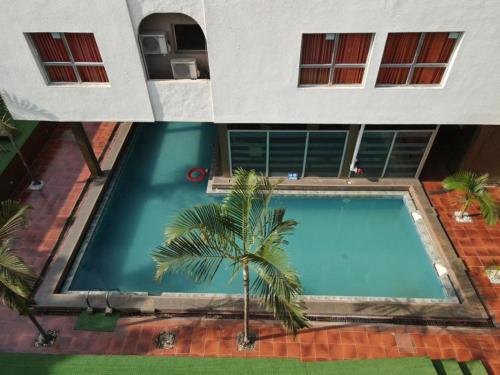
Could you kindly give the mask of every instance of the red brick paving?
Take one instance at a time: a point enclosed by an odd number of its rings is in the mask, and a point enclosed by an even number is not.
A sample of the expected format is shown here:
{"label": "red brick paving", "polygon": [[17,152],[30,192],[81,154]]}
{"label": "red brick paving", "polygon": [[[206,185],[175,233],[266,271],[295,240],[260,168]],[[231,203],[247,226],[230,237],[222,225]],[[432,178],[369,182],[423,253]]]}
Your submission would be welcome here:
{"label": "red brick paving", "polygon": [[[491,316],[500,324],[500,285],[495,286],[491,284],[486,276],[484,271],[487,266],[494,264],[500,265],[500,224],[493,226],[486,225],[480,218],[474,217],[473,223],[457,223],[452,216],[454,211],[460,210],[460,194],[456,192],[441,194],[430,194],[431,202],[440,215],[440,219],[453,243],[458,254],[464,262],[473,281],[488,309]],[[439,182],[424,182],[424,188],[429,192],[436,191],[443,188]],[[490,189],[497,201],[500,201],[500,188]],[[476,208],[472,213],[478,213]]]}
{"label": "red brick paving", "polygon": [[[27,319],[0,307],[0,351],[70,354],[132,354],[189,356],[298,358],[304,360],[330,360],[427,356],[434,359],[453,358],[462,361],[482,359],[493,373],[500,374],[500,329],[484,329],[347,324],[320,324],[299,334],[295,340],[284,333],[275,321],[252,321],[252,329],[258,332],[259,338],[255,352],[245,353],[236,351],[235,338],[241,327],[241,322],[232,320],[180,319],[159,319],[151,317],[122,317],[114,333],[73,331],[76,316],[43,316],[39,318],[46,328],[59,328],[60,336],[52,348],[36,349],[31,346],[35,331]],[[48,184],[42,192],[24,192],[20,198],[32,206],[30,227],[22,233],[15,244],[21,256],[38,271],[42,270],[67,220],[81,193],[89,174],[71,134],[65,126],[59,126],[51,140],[38,159],[37,174]],[[477,219],[473,224],[458,224],[452,220],[454,193],[431,195],[432,204],[437,208],[442,221],[487,305],[491,315],[500,318],[500,289],[489,284],[483,272],[484,267],[494,262],[500,263],[500,225],[489,227]],[[97,154],[101,154],[113,133],[115,126],[111,123],[85,125]],[[176,346],[171,350],[154,349],[153,338],[162,330],[174,330],[178,335]],[[440,183],[431,182],[423,184],[427,191],[441,189]],[[495,195],[500,199],[500,189],[495,189]]]}

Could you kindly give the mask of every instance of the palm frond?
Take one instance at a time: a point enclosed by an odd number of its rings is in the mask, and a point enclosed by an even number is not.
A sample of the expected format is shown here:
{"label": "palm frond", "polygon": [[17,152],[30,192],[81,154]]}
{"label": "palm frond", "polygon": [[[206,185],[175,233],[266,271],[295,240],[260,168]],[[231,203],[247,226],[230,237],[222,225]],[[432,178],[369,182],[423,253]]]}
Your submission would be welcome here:
{"label": "palm frond", "polygon": [[488,174],[479,175],[473,172],[467,171],[461,171],[444,179],[442,184],[445,189],[452,190],[458,190],[466,194],[480,193],[485,190],[488,178]]}
{"label": "palm frond", "polygon": [[264,219],[262,234],[263,237],[260,246],[267,246],[267,244],[279,244],[279,246],[288,244],[288,240],[285,240],[285,236],[293,233],[294,230],[298,223],[294,220],[284,220],[286,210],[283,208],[277,208],[271,211],[268,211],[266,216]]}
{"label": "palm frond", "polygon": [[261,249],[258,254],[248,254],[247,257],[250,268],[256,273],[256,277],[251,287],[252,293],[258,296],[265,307],[272,310],[275,317],[281,321],[285,328],[289,330],[294,334],[300,329],[308,326],[308,322],[304,314],[304,305],[300,300],[303,290],[299,278],[297,274],[288,261],[286,254],[282,249],[276,246],[270,246]]}
{"label": "palm frond", "polygon": [[166,242],[171,241],[193,231],[197,231],[205,233],[211,236],[218,236],[221,238],[226,238],[228,242],[232,240],[234,231],[232,222],[225,216],[222,204],[209,204],[196,206],[180,211],[172,224],[168,225],[165,231]]}
{"label": "palm frond", "polygon": [[160,281],[165,273],[169,272],[185,274],[189,276],[196,282],[204,282],[211,281],[224,259],[228,259],[231,256],[223,249],[213,246],[200,236],[198,233],[190,232],[181,237],[176,238],[170,241],[163,246],[159,246],[153,254],[153,258],[156,266],[156,279]]}
{"label": "palm frond", "polygon": [[484,219],[487,224],[492,225],[496,225],[498,218],[498,205],[489,193],[486,191],[478,195],[478,199],[480,208],[481,215]]}
{"label": "palm frond", "polygon": [[255,171],[248,171],[241,169],[235,171],[230,193],[224,198],[224,208],[229,218],[235,227],[237,236],[239,237],[245,246],[246,246],[249,233],[252,231],[253,223],[251,223],[251,212],[256,189],[258,185],[258,180]]}
{"label": "palm frond", "polygon": [[257,236],[262,230],[263,218],[267,213],[273,192],[275,188],[276,184],[272,184],[268,178],[257,174],[254,170],[248,171],[240,168],[235,171],[234,176],[234,180],[230,192],[224,201],[224,206],[231,221],[236,224],[239,237],[244,243],[252,244]]}
{"label": "palm frond", "polygon": [[30,207],[21,205],[19,202],[11,200],[8,200],[0,202],[0,241],[6,240],[10,237],[16,232],[23,228],[27,223],[27,209]]}
{"label": "palm frond", "polygon": [[465,195],[462,199],[463,206],[462,211],[465,211],[471,204],[475,203],[479,204],[481,215],[488,224],[492,225],[496,224],[498,217],[498,205],[487,191],[488,178],[488,174],[479,175],[475,173],[466,171],[462,171],[446,178],[443,182],[443,186],[447,189],[454,190],[458,190],[464,193]]}
{"label": "palm frond", "polygon": [[11,308],[17,308],[20,301],[27,301],[29,298],[37,278],[34,272],[25,264],[23,260],[12,253],[6,241],[5,241],[0,244],[0,298],[4,304]]}

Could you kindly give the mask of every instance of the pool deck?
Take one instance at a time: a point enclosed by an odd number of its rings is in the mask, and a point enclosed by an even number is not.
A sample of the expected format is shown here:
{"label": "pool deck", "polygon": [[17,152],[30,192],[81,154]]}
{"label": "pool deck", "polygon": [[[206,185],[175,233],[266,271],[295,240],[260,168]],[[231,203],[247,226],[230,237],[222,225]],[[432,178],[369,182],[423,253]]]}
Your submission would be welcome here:
{"label": "pool deck", "polygon": [[[198,318],[162,318],[150,316],[121,318],[116,332],[110,333],[97,333],[73,331],[76,315],[44,315],[39,318],[46,328],[58,328],[61,332],[55,347],[46,349],[34,349],[31,343],[36,332],[27,319],[0,307],[0,351],[32,352],[69,354],[74,353],[216,356],[286,357],[308,360],[328,360],[354,358],[379,358],[426,355],[432,358],[454,358],[460,361],[482,358],[493,373],[500,374],[500,330],[496,328],[462,328],[376,324],[344,323],[314,323],[312,328],[300,333],[295,341],[284,333],[276,322],[261,320],[251,322],[253,329],[258,331],[260,339],[254,353],[240,353],[235,350],[234,339],[241,326],[241,321]],[[51,263],[53,251],[61,243],[60,236],[76,219],[74,209],[81,201],[80,197],[85,190],[88,196],[87,181],[89,174],[68,128],[60,125],[38,158],[36,169],[38,175],[47,183],[42,192],[23,192],[18,198],[34,207],[30,212],[31,226],[22,232],[14,245],[20,255],[39,272],[44,272],[46,264]],[[459,257],[493,320],[500,322],[500,286],[492,286],[484,274],[484,267],[494,263],[500,263],[500,225],[491,227],[476,219],[470,224],[458,224],[450,217],[457,206],[455,193],[441,193],[440,182],[424,182],[423,186],[438,214],[435,218],[442,223]],[[99,157],[106,148],[108,154],[113,153],[113,147],[108,142],[117,129],[113,123],[85,125]],[[173,351],[153,349],[152,339],[157,332],[167,329],[176,329],[180,339]],[[500,188],[494,188],[494,195],[500,200]]]}
{"label": "pool deck", "polygon": [[[309,317],[319,320],[330,321],[347,317],[388,322],[405,320],[432,320],[442,324],[465,321],[488,324],[488,316],[475,292],[462,262],[458,258],[422,188],[420,182],[414,179],[385,179],[379,184],[366,179],[353,179],[349,185],[345,180],[333,179],[309,178],[297,181],[283,181],[278,187],[280,193],[318,195],[333,194],[348,190],[353,194],[365,195],[367,190],[379,193],[390,191],[406,192],[416,209],[424,217],[418,225],[428,232],[428,239],[435,251],[437,262],[443,265],[451,272],[441,280],[452,296],[446,300],[426,299],[376,298],[356,297],[308,297],[304,299]],[[61,288],[73,264],[87,227],[90,225],[112,175],[107,176],[88,183],[69,224],[59,244],[54,258],[49,266],[35,297],[39,311],[59,311],[84,310],[87,305],[87,293],[60,293]],[[165,293],[160,296],[149,296],[145,293],[114,294],[110,297],[111,305],[120,311],[151,314],[161,312],[185,316],[197,314],[231,317],[240,315],[243,302],[241,296],[199,294]],[[132,128],[129,124],[120,124],[101,163],[103,170],[110,171],[118,160]],[[230,179],[214,177],[209,183],[208,191],[212,193],[222,193],[230,187]],[[93,307],[104,309],[106,305],[105,292],[94,292],[90,300]],[[272,315],[254,302],[251,310],[260,316]]]}

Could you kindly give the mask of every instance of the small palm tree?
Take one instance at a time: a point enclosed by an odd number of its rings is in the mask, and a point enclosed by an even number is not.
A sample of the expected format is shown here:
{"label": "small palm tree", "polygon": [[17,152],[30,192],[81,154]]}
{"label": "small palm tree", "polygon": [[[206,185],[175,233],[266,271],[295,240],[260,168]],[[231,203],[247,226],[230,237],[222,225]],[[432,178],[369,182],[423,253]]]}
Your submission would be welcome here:
{"label": "small palm tree", "polygon": [[[156,266],[156,277],[159,281],[166,272],[187,274],[197,282],[209,282],[223,264],[228,264],[232,269],[231,282],[241,271],[243,276],[244,330],[239,340],[242,347],[247,348],[253,345],[249,332],[249,314],[250,296],[255,297],[264,306],[273,311],[275,317],[282,322],[283,326],[295,335],[299,329],[309,326],[304,313],[304,304],[299,300],[303,291],[299,277],[288,261],[285,247],[288,243],[284,237],[293,232],[297,222],[293,220],[284,220],[285,208],[269,208],[274,188],[269,179],[259,176],[253,171],[239,169],[235,174],[231,190],[222,203],[210,204],[197,206],[181,211],[173,223],[166,228],[166,240],[163,246],[158,247],[153,256]],[[254,272],[255,280],[250,285],[250,269]]]}
{"label": "small palm tree", "polygon": [[[33,190],[39,190],[44,186],[43,182],[37,179],[32,172],[21,151],[17,145],[13,133],[19,130],[14,126],[12,117],[9,112],[4,102],[0,98],[0,115],[3,111],[3,113],[0,118],[0,136],[6,136],[9,140],[16,153],[20,159],[29,176],[31,183],[30,188]],[[2,152],[6,152],[5,148],[2,148]]]}
{"label": "small palm tree", "polygon": [[32,302],[31,295],[37,277],[33,271],[24,263],[22,259],[15,255],[10,248],[10,244],[13,234],[25,226],[27,222],[26,213],[28,206],[22,206],[16,201],[7,200],[0,202],[0,301],[7,307],[11,309],[16,310],[21,314],[26,314],[36,327],[40,333],[42,345],[52,343],[55,338],[53,332],[46,332],[39,323],[31,311]]}
{"label": "small palm tree", "polygon": [[487,224],[495,225],[498,219],[498,206],[497,204],[487,190],[488,174],[479,175],[473,172],[463,171],[448,177],[442,183],[444,188],[450,190],[457,190],[463,193],[464,195],[462,199],[462,207],[459,215],[462,219],[466,210],[474,204],[479,205],[481,215]]}

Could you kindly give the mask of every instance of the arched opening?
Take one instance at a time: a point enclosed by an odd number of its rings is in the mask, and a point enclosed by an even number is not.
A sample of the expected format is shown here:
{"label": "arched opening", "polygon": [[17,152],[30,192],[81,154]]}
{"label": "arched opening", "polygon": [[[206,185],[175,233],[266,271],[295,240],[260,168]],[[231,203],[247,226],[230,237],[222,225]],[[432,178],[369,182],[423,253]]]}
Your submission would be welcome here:
{"label": "arched opening", "polygon": [[179,13],[154,13],[144,18],[141,22],[139,28],[139,41],[147,73],[148,79],[153,80],[182,79],[209,79],[209,70],[206,40],[203,31],[196,21],[189,16]]}

